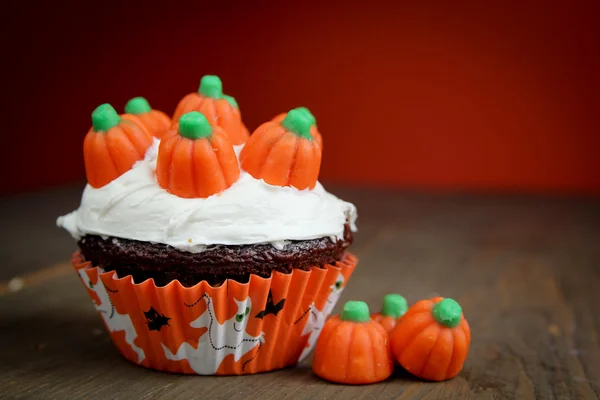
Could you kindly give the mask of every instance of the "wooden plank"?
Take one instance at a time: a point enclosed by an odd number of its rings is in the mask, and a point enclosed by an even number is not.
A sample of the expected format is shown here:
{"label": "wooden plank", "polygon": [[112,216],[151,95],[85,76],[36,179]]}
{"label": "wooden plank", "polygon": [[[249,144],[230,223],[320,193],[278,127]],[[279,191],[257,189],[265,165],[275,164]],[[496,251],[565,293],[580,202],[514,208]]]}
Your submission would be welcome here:
{"label": "wooden plank", "polygon": [[179,399],[198,398],[236,399],[249,398],[280,399],[385,398],[418,399],[456,398],[465,399],[541,399],[600,398],[600,295],[597,288],[600,281],[600,209],[597,200],[408,195],[400,193],[348,190],[344,197],[357,203],[360,213],[359,226],[361,231],[353,248],[361,260],[340,301],[359,299],[367,301],[373,310],[378,310],[381,296],[388,292],[401,292],[412,302],[435,293],[455,297],[462,305],[472,327],[473,342],[465,369],[455,380],[441,383],[426,383],[412,378],[399,369],[391,380],[375,385],[355,387],[327,384],[310,373],[310,360],[298,367],[254,376],[230,377],[204,377],[173,375],[139,368],[122,359],[112,345],[75,274],[43,274],[37,279],[29,279],[22,290],[0,295],[0,335],[5,346],[0,355],[0,398],[107,398],[114,399],[137,398]]}

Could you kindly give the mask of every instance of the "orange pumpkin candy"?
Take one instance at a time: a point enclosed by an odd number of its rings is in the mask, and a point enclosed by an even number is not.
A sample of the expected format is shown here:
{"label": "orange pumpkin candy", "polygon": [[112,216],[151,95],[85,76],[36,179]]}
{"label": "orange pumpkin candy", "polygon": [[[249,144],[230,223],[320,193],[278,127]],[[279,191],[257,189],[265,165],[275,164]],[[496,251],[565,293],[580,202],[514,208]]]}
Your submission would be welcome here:
{"label": "orange pumpkin candy", "polygon": [[318,178],[320,168],[322,153],[321,143],[313,138],[311,134],[311,126],[310,122],[303,113],[297,110],[291,110],[281,122],[270,121],[261,125],[250,137],[240,154],[240,161],[243,169],[257,179],[262,179],[268,184],[280,186],[292,186],[300,190],[314,188]]}
{"label": "orange pumpkin candy", "polygon": [[133,121],[139,125],[143,125],[153,136],[160,139],[171,126],[171,119],[163,112],[152,108],[144,97],[135,97],[128,101],[125,107],[125,114],[122,115],[121,118]]}
{"label": "orange pumpkin candy", "polygon": [[408,306],[406,299],[402,296],[398,294],[388,294],[384,296],[382,310],[380,313],[376,313],[372,315],[372,319],[379,323],[388,333],[391,333],[396,325],[399,318],[400,318],[406,313]]}
{"label": "orange pumpkin candy", "polygon": [[237,103],[233,97],[223,94],[222,87],[222,82],[218,76],[207,75],[202,78],[198,92],[186,95],[179,103],[175,111],[173,118],[173,123],[177,122],[183,114],[193,111],[197,111],[205,115],[211,125],[217,125],[224,129],[233,145],[239,145],[244,143],[248,139],[249,133],[242,121],[240,112]]}
{"label": "orange pumpkin candy", "polygon": [[160,144],[158,156],[156,173],[160,186],[179,197],[188,198],[205,198],[223,191],[230,187],[238,178],[240,173],[237,159],[232,145],[223,129],[217,126],[211,126],[204,115],[195,111],[183,115],[175,126],[165,134]]}
{"label": "orange pumpkin candy", "polygon": [[[305,107],[298,107],[293,110],[301,111],[304,114],[306,119],[308,119],[311,125],[311,136],[320,143],[322,149],[323,144],[322,141],[322,137],[320,133],[316,124],[316,119],[312,113]],[[272,120],[275,122],[279,122],[279,123],[283,121],[287,115],[287,113],[280,113]]]}
{"label": "orange pumpkin candy", "polygon": [[422,300],[413,305],[399,321],[391,335],[392,349],[396,360],[410,373],[418,377],[433,381],[441,381],[455,377],[461,370],[468,353],[471,337],[469,324],[463,316],[461,307],[454,299],[438,297],[430,300]]}
{"label": "orange pumpkin candy", "polygon": [[148,148],[152,143],[152,137],[145,127],[129,120],[120,118],[113,107],[108,104],[102,104],[95,109],[92,114],[92,127],[85,136],[84,143],[84,160],[87,179],[89,184],[96,189],[104,186],[131,169],[134,163],[143,159]]}
{"label": "orange pumpkin candy", "polygon": [[364,302],[356,301],[349,301],[344,306],[342,314],[334,317],[326,322],[317,341],[312,367],[314,373],[320,377],[329,381],[344,384],[369,384],[385,380],[393,373],[394,365],[390,345],[389,335],[381,326],[370,318],[368,307]]}

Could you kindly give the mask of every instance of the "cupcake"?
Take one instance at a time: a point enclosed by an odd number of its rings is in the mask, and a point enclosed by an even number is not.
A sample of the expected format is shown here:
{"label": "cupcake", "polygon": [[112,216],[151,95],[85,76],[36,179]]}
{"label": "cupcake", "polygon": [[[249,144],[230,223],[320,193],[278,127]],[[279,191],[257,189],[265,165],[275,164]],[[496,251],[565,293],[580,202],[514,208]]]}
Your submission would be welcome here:
{"label": "cupcake", "polygon": [[71,261],[122,356],[139,366],[172,372],[207,375],[252,374],[294,365],[310,354],[326,318],[330,315],[358,261],[348,250],[355,230],[356,207],[328,193],[317,180],[321,161],[321,142],[310,135],[313,124],[303,112],[290,111],[281,121],[269,121],[259,127],[244,143],[234,145],[228,132],[200,111],[184,112],[158,140],[133,119],[121,118],[110,105],[102,105],[92,113],[92,127],[83,142],[87,181],[79,209],[57,219],[57,225],[69,231],[79,246]]}

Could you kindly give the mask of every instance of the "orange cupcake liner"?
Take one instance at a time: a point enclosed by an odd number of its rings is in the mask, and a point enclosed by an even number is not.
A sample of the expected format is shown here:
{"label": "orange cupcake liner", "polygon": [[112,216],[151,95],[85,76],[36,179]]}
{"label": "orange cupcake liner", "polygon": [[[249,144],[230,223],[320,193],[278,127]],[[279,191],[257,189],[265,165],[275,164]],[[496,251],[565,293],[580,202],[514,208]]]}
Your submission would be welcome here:
{"label": "orange cupcake liner", "polygon": [[227,280],[219,286],[211,286],[205,280],[192,287],[185,287],[176,280],[163,287],[156,286],[152,278],[136,285],[130,275],[119,278],[115,272],[105,272],[100,268],[93,266],[77,251],[72,258],[72,262],[103,321],[115,345],[126,359],[143,367],[177,373],[207,375],[234,375],[260,373],[293,365],[308,357],[324,323],[330,314],[357,264],[357,257],[347,252],[342,261],[323,267],[314,267],[307,271],[296,269],[287,274],[275,272],[268,279],[252,274],[248,283]]}

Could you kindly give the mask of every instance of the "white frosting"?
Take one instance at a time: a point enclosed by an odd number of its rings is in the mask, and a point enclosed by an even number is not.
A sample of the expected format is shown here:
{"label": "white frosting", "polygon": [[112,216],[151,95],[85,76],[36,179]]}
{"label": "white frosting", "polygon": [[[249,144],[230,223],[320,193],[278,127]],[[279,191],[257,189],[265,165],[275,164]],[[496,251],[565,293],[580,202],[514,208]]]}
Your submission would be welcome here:
{"label": "white frosting", "polygon": [[[278,248],[283,248],[288,240],[304,240],[327,237],[337,240],[343,237],[344,226],[348,217],[352,230],[356,231],[356,207],[327,192],[319,182],[313,190],[298,190],[292,187],[272,186],[242,171],[239,180],[224,192],[205,199],[200,198],[188,199],[175,196],[159,186],[155,173],[159,140],[155,140],[147,152],[144,160],[137,162],[132,169],[110,183],[100,188],[85,186],[79,210],[58,218],[57,225],[68,230],[76,240],[87,234],[116,237],[171,245],[181,250],[199,252],[211,245],[233,245],[269,243]],[[242,149],[238,145],[236,153]]]}

